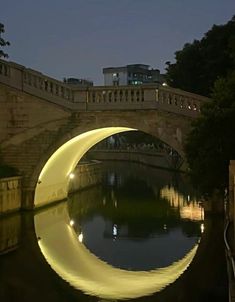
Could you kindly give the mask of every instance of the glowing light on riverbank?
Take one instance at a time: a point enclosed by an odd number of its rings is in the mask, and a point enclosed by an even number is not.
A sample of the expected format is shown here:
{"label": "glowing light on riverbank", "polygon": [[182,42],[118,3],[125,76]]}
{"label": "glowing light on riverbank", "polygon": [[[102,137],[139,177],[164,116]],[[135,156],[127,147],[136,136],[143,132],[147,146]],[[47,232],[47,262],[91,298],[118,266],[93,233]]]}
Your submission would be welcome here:
{"label": "glowing light on riverbank", "polygon": [[71,225],[69,226],[73,226],[74,224],[74,220],[70,220],[69,224]]}
{"label": "glowing light on riverbank", "polygon": [[80,242],[84,241],[83,240],[83,234],[81,232],[78,236],[79,243]]}
{"label": "glowing light on riverbank", "polygon": [[70,179],[74,179],[75,175],[74,173],[70,173],[69,176]]}

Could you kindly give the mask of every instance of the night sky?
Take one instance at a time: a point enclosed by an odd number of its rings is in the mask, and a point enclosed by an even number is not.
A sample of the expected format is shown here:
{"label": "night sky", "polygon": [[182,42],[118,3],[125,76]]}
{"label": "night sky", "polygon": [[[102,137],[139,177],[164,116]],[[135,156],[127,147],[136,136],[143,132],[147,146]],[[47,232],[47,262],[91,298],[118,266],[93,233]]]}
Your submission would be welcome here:
{"label": "night sky", "polygon": [[166,61],[174,62],[174,54],[176,50],[180,50],[186,42],[191,42],[195,39],[199,39],[215,24],[224,24],[235,15],[235,0],[53,0],[8,0],[1,4],[0,20],[5,26],[5,33],[3,37],[11,42],[11,46],[4,50],[10,55],[9,59],[30,68],[34,69],[61,80],[65,77],[76,77],[90,79],[97,84],[103,84],[102,67],[108,67],[139,63],[147,64],[164,72]]}

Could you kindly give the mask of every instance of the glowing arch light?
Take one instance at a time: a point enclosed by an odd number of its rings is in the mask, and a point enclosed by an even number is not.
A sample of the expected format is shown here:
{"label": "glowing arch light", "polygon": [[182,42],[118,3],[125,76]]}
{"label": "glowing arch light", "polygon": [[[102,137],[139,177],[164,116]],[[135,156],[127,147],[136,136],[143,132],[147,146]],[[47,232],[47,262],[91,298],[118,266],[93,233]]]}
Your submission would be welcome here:
{"label": "glowing arch light", "polygon": [[70,223],[67,207],[67,203],[64,202],[56,206],[45,209],[36,214],[34,220],[37,237],[40,239],[38,243],[43,254],[49,264],[56,272],[60,277],[68,282],[74,287],[90,295],[94,295],[106,299],[122,299],[135,298],[151,294],[160,290],[176,280],[186,269],[190,264],[197,250],[197,244],[183,258],[167,267],[157,269],[149,271],[131,271],[115,268],[99,259],[86,248],[78,237]]}
{"label": "glowing arch light", "polygon": [[35,192],[34,203],[35,207],[38,207],[56,201],[62,200],[66,198],[68,193],[68,185],[69,181],[73,174],[72,173],[77,164],[84,154],[93,146],[97,143],[106,138],[114,134],[127,131],[136,130],[131,128],[121,127],[107,127],[93,130],[86,132],[75,137],[70,140],[57,149],[55,153],[50,157],[40,173]]}

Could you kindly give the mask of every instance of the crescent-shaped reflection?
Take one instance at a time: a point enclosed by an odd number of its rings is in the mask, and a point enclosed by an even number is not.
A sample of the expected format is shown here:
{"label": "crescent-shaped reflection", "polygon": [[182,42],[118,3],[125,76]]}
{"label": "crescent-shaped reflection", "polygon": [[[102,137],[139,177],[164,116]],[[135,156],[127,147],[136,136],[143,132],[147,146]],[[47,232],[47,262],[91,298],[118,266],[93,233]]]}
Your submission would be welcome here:
{"label": "crescent-shaped reflection", "polygon": [[149,271],[129,271],[113,267],[98,258],[93,254],[79,241],[76,233],[69,223],[70,221],[67,208],[67,203],[64,202],[56,206],[45,209],[35,214],[34,220],[36,233],[41,251],[49,264],[58,275],[69,283],[74,287],[88,294],[107,299],[116,299],[135,298],[151,294],[160,290],[172,283],[184,272],[191,262],[197,250],[198,243],[180,260],[170,265],[170,266]]}

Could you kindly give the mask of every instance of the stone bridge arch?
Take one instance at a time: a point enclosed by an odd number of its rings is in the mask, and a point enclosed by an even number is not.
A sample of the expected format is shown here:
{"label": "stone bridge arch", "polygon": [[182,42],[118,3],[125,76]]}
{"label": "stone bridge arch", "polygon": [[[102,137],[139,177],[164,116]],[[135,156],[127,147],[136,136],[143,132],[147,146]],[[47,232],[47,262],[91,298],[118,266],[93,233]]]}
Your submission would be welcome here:
{"label": "stone bridge arch", "polygon": [[0,129],[1,157],[5,163],[18,169],[23,178],[23,191],[26,197],[23,198],[23,208],[33,208],[34,191],[40,174],[47,161],[61,145],[87,131],[110,127],[121,127],[135,129],[148,133],[158,138],[173,148],[184,158],[183,143],[188,132],[193,119],[200,115],[200,107],[209,100],[204,97],[188,92],[158,84],[129,86],[114,86],[74,87],[45,75],[40,72],[25,67],[16,63],[0,60]]}
{"label": "stone bridge arch", "polygon": [[[94,145],[105,138],[120,132],[134,130],[139,130],[152,135],[156,137],[169,145],[173,148],[183,157],[182,138],[182,129],[178,127],[174,124],[175,120],[173,118],[165,126],[166,118],[160,117],[158,112],[155,111],[146,113],[147,112],[136,112],[108,114],[97,114],[90,116],[87,114],[78,114],[73,117],[73,125],[80,124],[69,131],[62,137],[52,145],[51,150],[43,155],[43,157],[36,167],[31,176],[30,183],[30,187],[35,188],[34,206],[38,206],[58,200],[60,200],[67,197],[67,190],[69,179],[69,175],[73,170],[83,155]],[[64,184],[60,187],[52,179],[58,176],[59,170],[63,167],[64,176],[57,181]],[[69,162],[68,157],[74,157],[70,160]],[[43,185],[44,182],[48,182],[48,184]],[[63,157],[59,159],[61,153]],[[64,160],[67,162],[65,167]],[[146,114],[148,117],[146,120]]]}
{"label": "stone bridge arch", "polygon": [[[67,118],[56,120],[49,123],[41,124],[31,129],[21,132],[10,139],[3,144],[3,153],[7,163],[18,168],[23,177],[24,193],[24,208],[30,208],[61,199],[66,197],[67,192],[64,188],[60,194],[52,190],[53,193],[48,194],[49,197],[42,199],[37,188],[43,186],[40,178],[43,168],[49,159],[62,146],[80,135],[84,135],[90,131],[98,131],[99,135],[96,140],[91,142],[82,152],[82,154],[87,151],[96,143],[105,138],[116,133],[133,129],[139,130],[152,135],[170,146],[174,149],[184,158],[183,147],[183,142],[188,130],[192,119],[185,117],[181,117],[172,113],[153,110],[139,110],[121,111],[117,111],[83,112],[72,114]],[[74,161],[72,165],[74,167],[81,157],[81,153]],[[68,167],[67,173],[73,169]],[[99,129],[105,129],[106,133],[103,132]],[[60,169],[56,165],[53,169]],[[85,139],[82,144],[86,144]],[[69,154],[64,157],[69,157]],[[69,181],[66,178],[65,182]]]}

